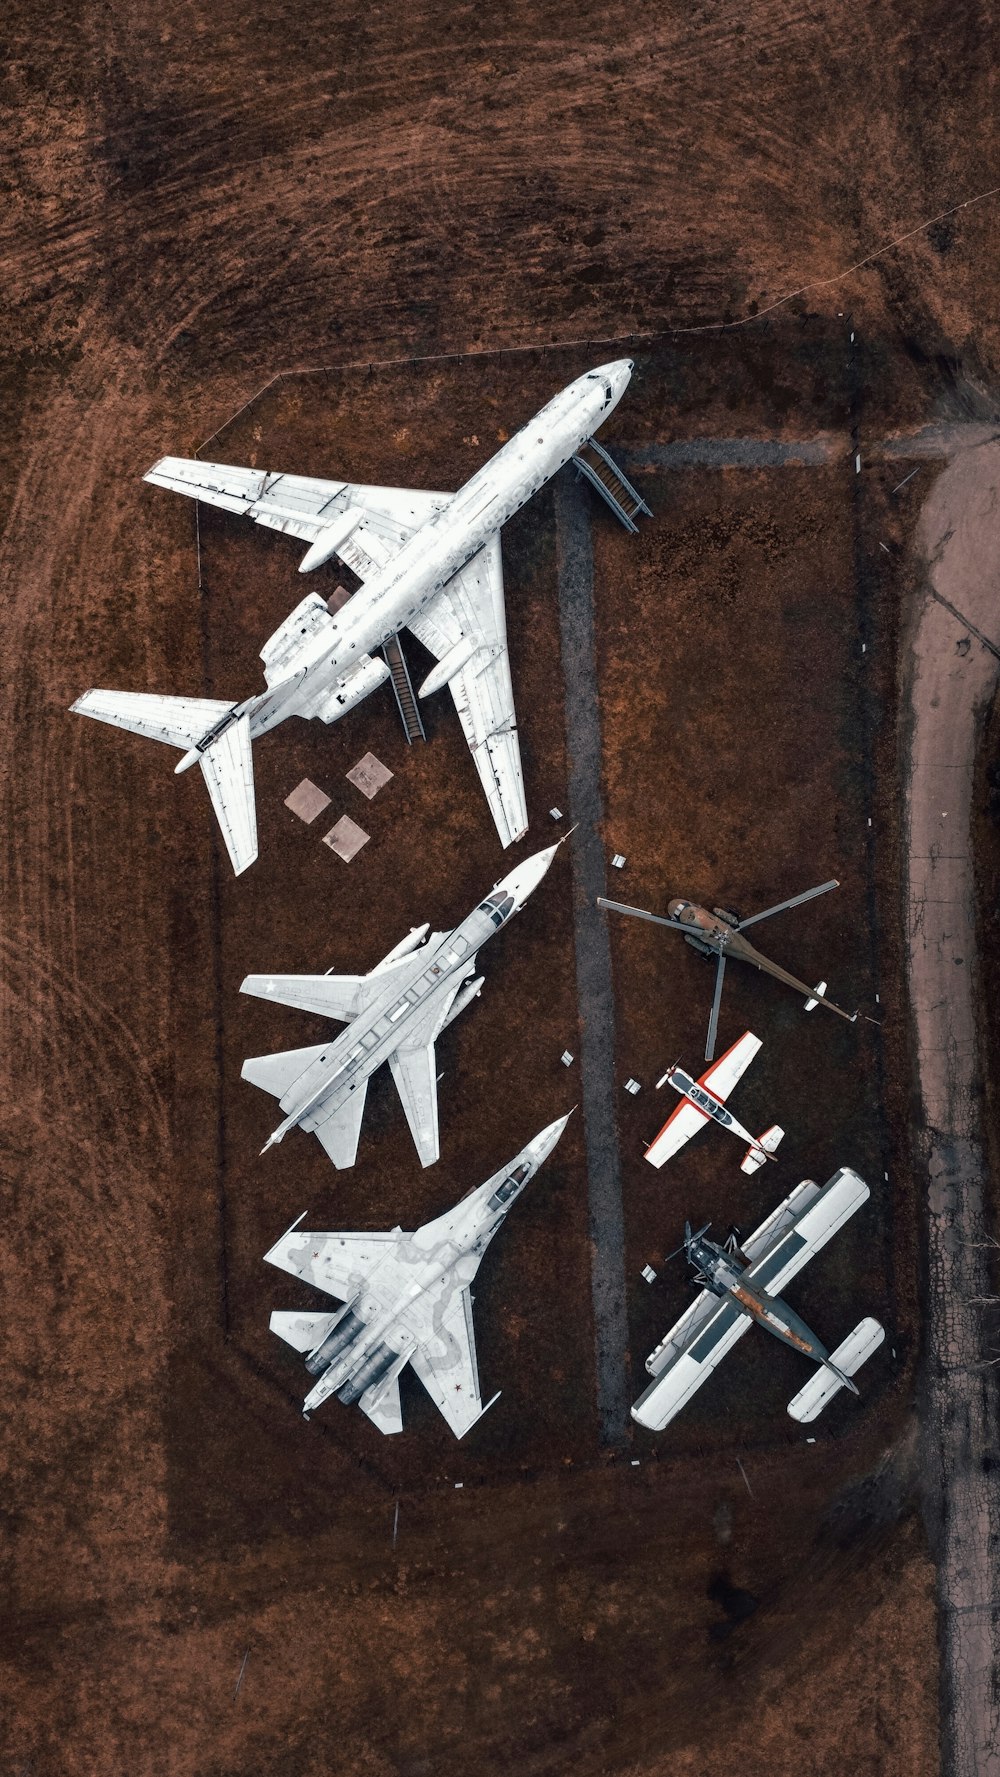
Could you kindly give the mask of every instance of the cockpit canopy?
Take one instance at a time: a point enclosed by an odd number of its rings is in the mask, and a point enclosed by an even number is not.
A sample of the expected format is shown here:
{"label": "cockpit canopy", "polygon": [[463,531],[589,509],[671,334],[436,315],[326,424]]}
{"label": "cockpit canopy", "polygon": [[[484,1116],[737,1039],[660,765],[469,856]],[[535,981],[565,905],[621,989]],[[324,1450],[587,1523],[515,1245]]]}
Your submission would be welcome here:
{"label": "cockpit canopy", "polygon": [[695,907],[687,900],[675,899],[669,904],[668,913],[670,918],[691,924],[697,923]]}
{"label": "cockpit canopy", "polygon": [[488,1206],[492,1208],[498,1208],[508,1201],[521,1187],[526,1181],[530,1172],[530,1168],[527,1162],[522,1162],[510,1172],[490,1198]]}
{"label": "cockpit canopy", "polygon": [[514,910],[514,898],[505,892],[495,892],[485,899],[480,905],[478,910],[488,914],[495,926],[500,927]]}

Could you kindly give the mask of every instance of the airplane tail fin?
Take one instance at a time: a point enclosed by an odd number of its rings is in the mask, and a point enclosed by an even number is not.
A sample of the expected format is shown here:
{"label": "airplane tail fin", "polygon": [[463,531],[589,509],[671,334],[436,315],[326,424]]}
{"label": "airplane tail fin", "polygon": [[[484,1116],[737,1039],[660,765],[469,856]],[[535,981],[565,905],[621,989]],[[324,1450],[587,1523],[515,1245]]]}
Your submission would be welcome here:
{"label": "airplane tail fin", "polygon": [[806,999],[805,1006],[806,1012],[811,1012],[820,1004],[823,997],[826,993],[828,983],[822,979],[817,985],[813,991],[813,996]]}
{"label": "airplane tail fin", "polygon": [[741,1164],[741,1171],[748,1175],[756,1172],[762,1167],[766,1159],[774,1157],[774,1153],[783,1138],[784,1131],[779,1125],[773,1125],[758,1138],[755,1144],[748,1148]]}
{"label": "airplane tail fin", "polygon": [[845,1386],[857,1395],[858,1391],[851,1378],[884,1341],[885,1334],[881,1324],[866,1316],[822,1365],[788,1404],[787,1412],[799,1422],[807,1423],[816,1418],[834,1396]]}
{"label": "airplane tail fin", "polygon": [[199,762],[235,873],[242,873],[257,857],[257,830],[248,714],[237,718],[238,704],[213,700],[96,690],[90,690],[73,703],[71,710],[185,751],[177,771]]}

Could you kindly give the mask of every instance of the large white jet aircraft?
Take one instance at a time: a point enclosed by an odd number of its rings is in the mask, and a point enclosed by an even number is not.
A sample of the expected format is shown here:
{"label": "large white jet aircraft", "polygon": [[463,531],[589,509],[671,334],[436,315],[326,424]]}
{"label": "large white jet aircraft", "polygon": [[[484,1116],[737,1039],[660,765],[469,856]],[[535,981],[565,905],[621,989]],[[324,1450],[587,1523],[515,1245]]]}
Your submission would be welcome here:
{"label": "large white jet aircraft", "polygon": [[272,1312],[270,1329],[305,1356],[306,1368],[317,1380],[302,1406],[306,1416],[334,1391],[345,1405],[356,1402],[383,1434],[402,1431],[399,1376],[410,1363],[458,1439],[464,1436],[498,1397],[482,1405],[474,1336],[471,1288],[484,1252],[518,1197],[555,1146],[568,1122],[568,1115],[545,1127],[507,1166],[464,1196],[454,1207],[414,1232],[310,1233],[294,1225],[265,1256],[267,1261],[342,1301],[339,1311],[318,1313]]}
{"label": "large white jet aircraft", "polygon": [[258,851],[251,741],[292,714],[333,722],[389,678],[388,665],[373,652],[406,626],[439,661],[419,690],[426,697],[449,685],[504,847],[521,837],[528,827],[506,636],[500,529],[583,445],[616,407],[631,377],[631,359],[596,367],[561,391],[455,494],[358,485],[167,457],[160,460],[144,479],[234,512],[310,543],[299,570],[306,573],[336,556],[363,579],[363,586],[334,616],[321,596],[310,592],[260,650],[268,690],[239,703],[99,690],[85,692],[72,709],[184,750],[177,772],[199,763],[237,875],[253,863]]}
{"label": "large white jet aircraft", "polygon": [[355,1164],[369,1078],[387,1060],[423,1166],[431,1166],[440,1157],[435,1043],[441,1032],[479,995],[484,979],[475,974],[478,952],[521,908],[547,872],[560,842],[518,863],[454,930],[428,934],[427,924],[415,928],[367,975],[251,975],[244,980],[240,991],[344,1022],[349,1028],[320,1045],[247,1059],[241,1076],[279,1099],[285,1115],[261,1151],[277,1143],[295,1126],[315,1133],[336,1168],[347,1169]]}

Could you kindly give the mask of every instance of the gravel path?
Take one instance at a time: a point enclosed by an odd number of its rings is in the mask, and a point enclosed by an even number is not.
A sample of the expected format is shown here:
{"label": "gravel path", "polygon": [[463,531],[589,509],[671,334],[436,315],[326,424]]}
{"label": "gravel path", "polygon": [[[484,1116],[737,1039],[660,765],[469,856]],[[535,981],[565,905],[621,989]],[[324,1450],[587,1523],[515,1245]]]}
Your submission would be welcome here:
{"label": "gravel path", "polygon": [[621,1446],[629,1427],[627,1383],[628,1330],[625,1301],[624,1240],[621,1170],[614,1105],[615,1057],[614,1000],[607,924],[595,903],[605,889],[605,860],[602,840],[601,743],[594,632],[593,561],[590,528],[590,493],[568,466],[555,482],[561,647],[565,697],[570,817],[577,825],[571,840],[574,884],[574,930],[578,995],[581,1017],[581,1078],[588,1174],[589,1228],[592,1247],[592,1299],[595,1324],[597,1395],[601,1440],[606,1446]]}
{"label": "gravel path", "polygon": [[1000,1500],[988,1463],[996,1448],[997,1371],[988,1367],[981,1298],[989,1295],[984,1192],[986,1165],[980,1121],[981,1060],[977,1040],[975,904],[970,824],[972,782],[980,714],[996,683],[999,665],[992,645],[974,639],[977,632],[1000,643],[994,568],[1000,483],[1000,446],[990,443],[956,454],[933,487],[921,514],[920,543],[928,561],[931,583],[912,632],[912,730],[909,769],[909,867],[908,936],[928,1179],[928,1319],[929,1363],[928,1465],[940,1514],[939,1591],[943,1661],[942,1729],[944,1768],[958,1777],[1000,1772],[1000,1727],[996,1689],[998,1646],[995,1601],[1000,1594],[997,1566]]}

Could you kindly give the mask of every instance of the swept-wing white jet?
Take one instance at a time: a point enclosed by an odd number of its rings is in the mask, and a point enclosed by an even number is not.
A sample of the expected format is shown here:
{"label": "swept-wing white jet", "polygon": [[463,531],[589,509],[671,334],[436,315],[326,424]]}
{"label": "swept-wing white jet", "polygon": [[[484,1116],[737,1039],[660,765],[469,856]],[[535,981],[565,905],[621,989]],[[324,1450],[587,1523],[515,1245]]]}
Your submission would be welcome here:
{"label": "swept-wing white jet", "polygon": [[440,1157],[435,1049],[436,1038],[480,992],[484,980],[475,974],[478,950],[519,911],[548,870],[561,841],[515,866],[453,931],[429,933],[427,924],[415,928],[367,975],[250,975],[243,982],[240,991],[347,1023],[349,1028],[324,1044],[246,1060],[241,1076],[279,1098],[285,1116],[265,1145],[265,1151],[296,1125],[315,1133],[336,1167],[349,1168],[355,1163],[369,1077],[388,1060],[423,1167]]}
{"label": "swept-wing white jet", "polygon": [[357,1403],[383,1434],[402,1431],[399,1376],[409,1362],[457,1437],[462,1438],[496,1399],[482,1405],[473,1326],[471,1286],[485,1251],[516,1199],[558,1142],[569,1116],[547,1126],[504,1168],[459,1201],[451,1210],[412,1233],[308,1233],[294,1225],[265,1256],[268,1262],[309,1282],[345,1304],[335,1313],[272,1312],[270,1329],[303,1354],[309,1373],[318,1379],[303,1403],[307,1415],[336,1390],[342,1403]]}
{"label": "swept-wing white jet", "polygon": [[500,527],[571,458],[615,408],[631,376],[632,361],[619,359],[586,373],[560,392],[455,494],[358,485],[167,457],[156,463],[144,479],[255,520],[310,543],[299,570],[307,573],[335,556],[363,579],[362,588],[333,615],[321,596],[310,592],[260,650],[268,690],[238,703],[91,689],[76,701],[73,710],[183,749],[177,772],[199,763],[237,875],[258,856],[251,741],[292,714],[333,722],[389,678],[389,667],[374,652],[406,626],[439,661],[419,690],[423,697],[449,686],[504,847],[521,837],[528,827],[507,644],[500,539]]}
{"label": "swept-wing white jet", "polygon": [[852,1168],[840,1168],[822,1190],[814,1181],[802,1181],[742,1246],[743,1263],[733,1245],[723,1247],[686,1227],[684,1249],[704,1289],[645,1361],[653,1380],[631,1410],[633,1418],[651,1430],[661,1430],[678,1414],[726,1354],[755,1322],[820,1366],[788,1404],[789,1415],[802,1422],[812,1421],[842,1387],[858,1392],[851,1378],[884,1339],[884,1329],[872,1318],[864,1318],[831,1355],[803,1321],[777,1294],[870,1197],[869,1187]]}
{"label": "swept-wing white jet", "polygon": [[775,1123],[759,1137],[754,1136],[724,1107],[728,1096],[762,1046],[761,1040],[747,1031],[735,1044],[696,1081],[676,1063],[657,1082],[658,1089],[668,1082],[681,1096],[682,1102],[671,1115],[645,1152],[645,1158],[658,1169],[710,1121],[729,1130],[749,1145],[740,1167],[744,1173],[753,1174],[773,1155],[785,1132]]}

